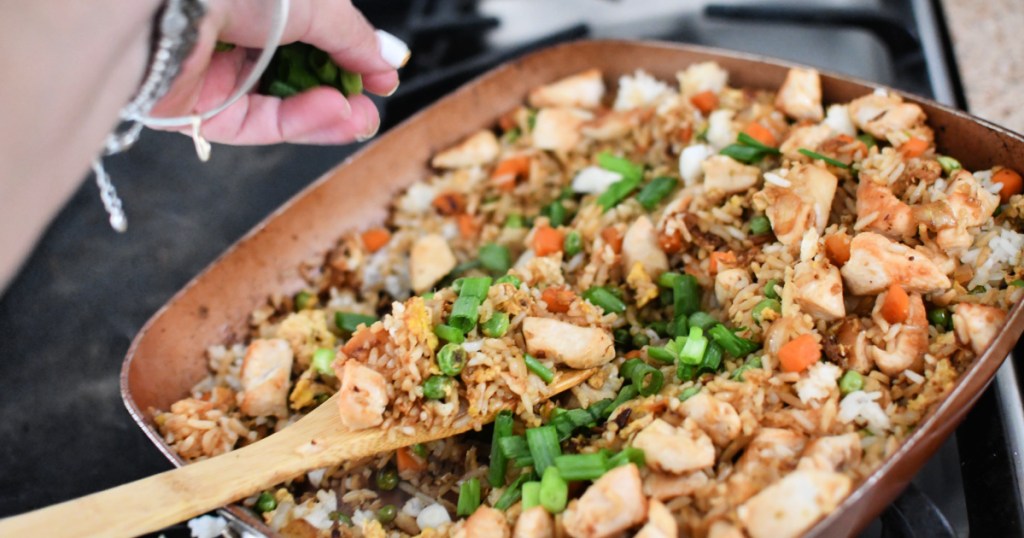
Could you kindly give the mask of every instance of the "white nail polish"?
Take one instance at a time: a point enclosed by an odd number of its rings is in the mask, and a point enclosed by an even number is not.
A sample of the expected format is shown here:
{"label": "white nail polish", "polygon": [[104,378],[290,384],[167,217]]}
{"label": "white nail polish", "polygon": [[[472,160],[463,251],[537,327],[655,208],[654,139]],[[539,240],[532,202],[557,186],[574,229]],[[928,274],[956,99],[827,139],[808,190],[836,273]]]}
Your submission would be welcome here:
{"label": "white nail polish", "polygon": [[376,30],[376,34],[383,59],[394,68],[398,69],[404,66],[408,61],[411,55],[410,50],[405,43],[395,36],[383,30]]}

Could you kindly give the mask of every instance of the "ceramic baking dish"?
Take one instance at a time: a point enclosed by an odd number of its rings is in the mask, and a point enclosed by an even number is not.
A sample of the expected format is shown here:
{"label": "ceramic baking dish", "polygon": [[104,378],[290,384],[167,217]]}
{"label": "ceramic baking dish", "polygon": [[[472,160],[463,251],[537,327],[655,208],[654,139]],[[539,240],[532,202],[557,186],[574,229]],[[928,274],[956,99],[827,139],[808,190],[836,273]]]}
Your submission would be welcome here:
{"label": "ceramic baking dish", "polygon": [[[402,189],[427,175],[430,156],[478,129],[494,125],[500,115],[522,103],[529,89],[591,67],[601,69],[609,83],[640,68],[664,80],[674,80],[675,73],[693,62],[715,60],[729,72],[731,86],[778,89],[791,65],[784,62],[706,48],[664,43],[615,41],[581,41],[541,50],[494,69],[397,126],[317,180],[270,215],[181,290],[150,319],[133,341],[122,367],[121,392],[129,412],[161,452],[177,466],[183,463],[155,430],[151,409],[167,409],[171,403],[188,395],[190,388],[206,375],[205,349],[212,344],[241,341],[250,312],[274,293],[293,293],[303,286],[298,269],[303,261],[322,257],[346,231],[384,221],[389,201]],[[1012,309],[1005,328],[989,348],[961,378],[950,395],[928,415],[898,451],[860,485],[832,514],[808,531],[810,536],[845,536],[859,532],[895,498],[938,447],[950,435],[992,379],[1024,328],[1024,317],[1020,303]],[[999,163],[1024,171],[1024,137],[979,119],[921,98],[905,96],[923,107],[935,132],[938,150],[957,158],[969,169],[987,168]],[[874,90],[878,86],[841,76],[822,74],[824,102],[845,102]],[[246,509],[234,506],[224,513],[262,533],[273,533]]]}

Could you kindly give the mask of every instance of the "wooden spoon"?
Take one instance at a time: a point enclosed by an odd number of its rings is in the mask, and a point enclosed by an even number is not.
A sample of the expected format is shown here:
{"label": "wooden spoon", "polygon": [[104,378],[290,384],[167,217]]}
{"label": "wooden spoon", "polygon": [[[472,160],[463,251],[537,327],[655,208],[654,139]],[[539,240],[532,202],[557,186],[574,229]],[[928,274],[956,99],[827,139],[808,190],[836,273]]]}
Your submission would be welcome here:
{"label": "wooden spoon", "polygon": [[[37,536],[41,537],[134,536],[155,531],[233,502],[317,468],[333,465],[345,460],[358,459],[407,446],[451,437],[472,429],[473,425],[469,419],[457,420],[453,426],[416,431],[413,435],[391,434],[378,428],[352,432],[341,430],[335,395],[294,424],[260,441],[236,450],[107,490],[24,514],[0,520],[0,537]],[[551,397],[583,382],[597,370],[561,372],[545,392],[545,397]],[[480,422],[492,422],[497,411]]]}

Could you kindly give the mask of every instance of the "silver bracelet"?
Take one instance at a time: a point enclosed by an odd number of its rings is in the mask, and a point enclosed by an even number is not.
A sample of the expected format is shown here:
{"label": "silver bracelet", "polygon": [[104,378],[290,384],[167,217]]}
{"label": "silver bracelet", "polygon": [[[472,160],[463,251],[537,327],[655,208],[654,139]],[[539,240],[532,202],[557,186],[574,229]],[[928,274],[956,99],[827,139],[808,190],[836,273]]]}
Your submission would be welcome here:
{"label": "silver bracelet", "polygon": [[119,128],[107,136],[103,153],[94,159],[92,165],[100,195],[113,229],[119,232],[127,231],[127,220],[120,199],[102,162],[103,157],[126,151],[137,141],[143,127],[171,127],[192,126],[192,135],[200,160],[209,160],[210,145],[201,135],[201,124],[227,108],[252,89],[264,72],[281,40],[287,20],[290,4],[290,0],[278,0],[265,46],[247,78],[224,103],[208,111],[187,116],[164,118],[154,118],[149,115],[156,103],[169,91],[183,64],[196,45],[199,35],[199,26],[206,11],[206,0],[167,0],[159,14],[150,65],[142,84],[134,97],[120,112],[123,128]]}

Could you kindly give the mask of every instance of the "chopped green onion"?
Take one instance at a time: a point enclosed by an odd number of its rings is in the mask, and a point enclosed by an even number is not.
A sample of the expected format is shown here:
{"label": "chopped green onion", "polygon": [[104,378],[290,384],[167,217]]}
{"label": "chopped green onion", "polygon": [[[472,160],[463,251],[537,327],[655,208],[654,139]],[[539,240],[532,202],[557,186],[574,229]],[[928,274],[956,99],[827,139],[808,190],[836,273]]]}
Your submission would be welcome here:
{"label": "chopped green onion", "polygon": [[460,297],[469,297],[477,299],[481,302],[487,298],[488,292],[492,282],[491,277],[468,277],[459,279],[460,283],[458,291]]}
{"label": "chopped green onion", "polygon": [[377,520],[384,524],[392,523],[397,516],[397,509],[395,505],[391,504],[387,504],[378,509],[376,516]]}
{"label": "chopped green onion", "polygon": [[642,188],[636,197],[637,201],[648,211],[654,210],[662,200],[668,196],[675,188],[677,184],[677,179],[670,177],[657,177]]}
{"label": "chopped green onion", "polygon": [[943,307],[937,307],[927,310],[927,316],[930,324],[947,331],[952,329],[952,317],[948,309]]}
{"label": "chopped green onion", "polygon": [[310,66],[322,84],[326,84],[333,85],[338,76],[339,69],[326,52],[322,50],[314,48],[308,52],[307,57]]}
{"label": "chopped green onion", "polygon": [[702,311],[697,311],[690,315],[688,319],[688,327],[697,327],[703,330],[705,330],[713,326],[719,322],[709,314]]}
{"label": "chopped green onion", "polygon": [[570,258],[581,252],[583,247],[582,243],[582,239],[578,231],[572,230],[565,236],[563,244],[563,250],[567,258]]}
{"label": "chopped green onion", "polygon": [[708,346],[708,340],[703,331],[698,327],[690,327],[690,334],[686,338],[686,343],[683,344],[683,348],[679,352],[679,358],[684,364],[699,365],[704,359],[704,352]]}
{"label": "chopped green onion", "polygon": [[511,255],[507,246],[490,243],[480,247],[478,254],[478,258],[481,262],[484,268],[496,273],[505,273],[511,266]]}
{"label": "chopped green onion", "polygon": [[746,371],[756,368],[762,368],[762,360],[758,357],[753,357],[749,359],[741,366],[732,372],[730,379],[740,381],[745,381],[743,376]]}
{"label": "chopped green onion", "polygon": [[527,128],[532,132],[535,127],[538,111],[537,109],[530,108],[527,112]]}
{"label": "chopped green onion", "polygon": [[336,376],[331,366],[335,358],[335,352],[333,349],[325,348],[319,348],[314,353],[312,357],[311,364],[315,371],[322,376]]}
{"label": "chopped green onion", "polygon": [[781,304],[777,299],[766,298],[757,303],[752,310],[752,316],[755,321],[760,322],[763,320],[764,311],[767,310],[773,311],[777,314],[781,314]]}
{"label": "chopped green onion", "polygon": [[645,362],[640,359],[629,359],[620,364],[619,371],[622,378],[632,378],[633,373],[638,369],[641,369],[648,366]]}
{"label": "chopped green onion", "polygon": [[424,301],[428,301],[433,299],[436,293],[432,292],[428,292],[421,295],[421,296]]}
{"label": "chopped green onion", "polygon": [[501,450],[499,443],[501,439],[512,435],[514,422],[514,419],[511,411],[505,410],[498,413],[494,423],[490,456],[488,479],[489,484],[493,487],[500,487],[504,485],[508,459]]}
{"label": "chopped green onion", "polygon": [[849,370],[842,376],[839,382],[839,387],[842,395],[846,395],[863,389],[864,385],[864,380],[862,375],[858,372],[854,370]]}
{"label": "chopped green onion", "polygon": [[454,381],[451,377],[440,375],[429,376],[423,384],[423,389],[424,397],[431,400],[438,400],[443,399],[447,396],[449,392],[455,390]]}
{"label": "chopped green onion", "polygon": [[524,483],[530,479],[533,473],[524,473],[515,479],[505,490],[494,505],[494,508],[502,511],[506,510],[521,498],[521,489]]}
{"label": "chopped green onion", "polygon": [[457,504],[457,508],[456,513],[458,517],[465,517],[471,515],[479,507],[480,503],[481,486],[478,478],[474,477],[461,483]]}
{"label": "chopped green onion", "polygon": [[383,491],[389,491],[393,490],[397,487],[399,480],[397,473],[391,469],[381,469],[376,476],[376,484],[378,488]]}
{"label": "chopped green onion", "polygon": [[522,285],[522,281],[516,276],[511,274],[507,274],[495,280],[495,284],[504,284],[506,283],[511,284],[517,289]]}
{"label": "chopped green onion", "polygon": [[411,446],[411,449],[414,454],[421,458],[426,458],[428,453],[426,446],[422,443],[418,443]]}
{"label": "chopped green onion", "polygon": [[468,352],[458,344],[448,343],[443,346],[436,356],[438,366],[442,373],[448,376],[456,376],[461,373],[468,359]]}
{"label": "chopped green onion", "polygon": [[737,142],[746,146],[755,148],[767,154],[781,155],[781,151],[778,149],[764,144],[759,141],[745,132],[741,132],[737,137]]}
{"label": "chopped green onion", "polygon": [[688,318],[686,315],[678,315],[667,327],[667,331],[669,335],[674,337],[685,336],[687,335],[689,329]]}
{"label": "chopped green onion", "polygon": [[637,183],[642,179],[644,169],[643,165],[634,163],[626,158],[615,156],[607,152],[601,152],[597,157],[598,165],[603,169],[618,173],[625,179]]}
{"label": "chopped green onion", "polygon": [[689,387],[685,389],[679,394],[678,399],[681,401],[685,401],[699,393],[702,389],[702,386],[698,384]]}
{"label": "chopped green onion", "polygon": [[631,337],[631,342],[635,348],[641,348],[649,344],[650,340],[649,336],[642,332],[636,332]]}
{"label": "chopped green onion", "polygon": [[673,295],[675,312],[675,316],[688,315],[692,314],[700,309],[701,296],[701,292],[699,284],[695,276],[688,274],[683,274],[675,282],[673,286]]}
{"label": "chopped green onion", "polygon": [[733,357],[740,358],[744,357],[761,348],[761,344],[748,339],[737,336],[734,332],[728,329],[724,325],[718,324],[707,331],[712,339]]}
{"label": "chopped green onion", "polygon": [[529,370],[543,380],[546,384],[550,384],[554,378],[554,373],[535,358],[528,354],[524,354],[524,360],[526,365]]}
{"label": "chopped green onion", "polygon": [[314,295],[307,291],[301,291],[294,296],[294,307],[296,311],[304,310],[310,307],[316,299]]}
{"label": "chopped green onion", "polygon": [[768,154],[757,148],[735,143],[729,145],[722,149],[719,153],[742,163],[748,164],[752,164],[761,160]]}
{"label": "chopped green onion", "polygon": [[360,73],[352,72],[342,69],[339,76],[339,89],[344,96],[348,97],[362,93],[363,87],[362,76]]}
{"label": "chopped green onion", "polygon": [[282,99],[290,97],[300,93],[299,90],[293,87],[285,82],[277,80],[273,80],[268,86],[267,93],[272,96],[282,98]]}
{"label": "chopped green onion", "polygon": [[441,324],[434,327],[434,333],[440,338],[450,343],[459,344],[463,343],[465,339],[465,335],[461,330],[449,325]]}
{"label": "chopped green onion", "polygon": [[803,155],[815,160],[821,160],[832,166],[845,169],[851,169],[850,165],[810,150],[801,147],[798,152]]}
{"label": "chopped green onion", "polygon": [[671,363],[675,361],[676,356],[664,347],[648,346],[647,349],[647,356],[653,360],[665,363]]}
{"label": "chopped green onion", "polygon": [[976,295],[985,293],[988,289],[983,285],[977,285],[968,292],[971,294]]}
{"label": "chopped green onion", "polygon": [[485,336],[493,338],[499,338],[505,335],[509,327],[510,321],[509,314],[504,312],[496,312],[480,326]]}
{"label": "chopped green onion", "polygon": [[584,427],[589,428],[596,425],[596,420],[589,410],[576,408],[568,410],[556,409],[557,413],[553,412],[550,424],[554,425],[559,434],[559,440],[563,441],[571,437],[572,433],[577,430]]}
{"label": "chopped green onion", "polygon": [[514,127],[502,134],[502,141],[507,144],[512,144],[516,142],[521,136],[521,132],[518,127]]}
{"label": "chopped green onion", "polygon": [[263,513],[272,511],[277,508],[277,502],[273,494],[267,491],[263,491],[259,496],[256,502],[255,507],[257,511]]}
{"label": "chopped green onion", "polygon": [[694,365],[687,364],[681,361],[677,361],[677,368],[676,373],[677,379],[684,382],[693,380],[699,375],[699,367]]}
{"label": "chopped green onion", "polygon": [[670,272],[666,271],[659,275],[657,279],[657,284],[662,287],[669,288],[673,288],[679,280],[684,276],[680,273],[674,272]]}
{"label": "chopped green onion", "polygon": [[1009,281],[1009,286],[1018,287],[1024,287],[1024,279],[1016,279],[1010,282]]}
{"label": "chopped green onion", "polygon": [[778,292],[777,288],[779,285],[779,281],[776,279],[769,279],[765,285],[764,290],[765,297],[777,300],[781,298]]}
{"label": "chopped green onion", "polygon": [[543,208],[540,214],[547,216],[551,227],[556,228],[566,223],[568,213],[564,206],[560,201],[556,200]]}
{"label": "chopped green onion", "polygon": [[630,378],[634,384],[638,389],[639,394],[643,396],[650,396],[659,392],[664,383],[664,374],[658,369],[646,364],[642,363],[642,367],[636,368],[632,371]]}
{"label": "chopped green onion", "polygon": [[356,331],[360,325],[365,325],[368,327],[377,321],[378,317],[355,313],[341,312],[336,312],[335,317],[335,324],[339,330],[351,333]]}
{"label": "chopped green onion", "polygon": [[867,133],[863,133],[856,136],[856,139],[860,141],[866,145],[868,149],[877,146],[877,142],[875,138],[871,135]]}
{"label": "chopped green onion", "polygon": [[511,214],[507,216],[504,226],[506,228],[524,228],[524,220],[522,216],[518,214]]}
{"label": "chopped green onion", "polygon": [[[527,443],[525,437],[517,435],[508,435],[498,439],[499,448],[501,452],[507,460],[515,460],[518,468],[528,465],[532,465],[532,457]],[[529,464],[523,465],[521,460],[529,460]]]}
{"label": "chopped green onion", "polygon": [[526,429],[526,439],[534,465],[535,470],[542,475],[550,467],[554,464],[554,459],[561,454],[557,430],[554,426],[548,425]]}
{"label": "chopped green onion", "polygon": [[627,447],[618,453],[612,456],[608,460],[608,468],[610,469],[631,463],[641,467],[645,465],[645,455],[642,449],[631,447]]}
{"label": "chopped green onion", "polygon": [[668,335],[668,322],[662,320],[658,320],[652,322],[648,324],[648,328],[652,330],[660,336],[664,336]]}
{"label": "chopped green onion", "polygon": [[750,230],[753,235],[761,235],[769,233],[772,229],[770,220],[766,215],[758,214],[751,218],[750,223]]}
{"label": "chopped green onion", "polygon": [[610,185],[597,199],[597,203],[602,207],[603,211],[607,211],[618,204],[629,196],[639,185],[639,180],[622,179]]}
{"label": "chopped green onion", "polygon": [[566,507],[568,499],[568,485],[565,479],[563,479],[557,467],[553,466],[548,466],[542,474],[542,478],[540,484],[539,497],[540,505],[544,507],[548,512],[554,514],[561,513]]}
{"label": "chopped green onion", "polygon": [[473,296],[460,295],[453,305],[451,313],[448,319],[448,324],[464,333],[470,332],[477,324],[481,300]]}
{"label": "chopped green onion", "polygon": [[713,341],[712,340],[708,345],[703,357],[700,367],[702,371],[716,372],[722,363],[723,353],[723,348]]}
{"label": "chopped green onion", "polygon": [[582,293],[583,298],[606,312],[621,313],[626,310],[626,304],[610,290],[605,287],[594,286]]}
{"label": "chopped green onion", "polygon": [[350,516],[339,511],[333,511],[328,514],[329,519],[339,522],[341,524],[348,526],[352,526],[352,521]]}
{"label": "chopped green onion", "polygon": [[962,169],[962,165],[958,160],[952,157],[943,155],[938,155],[936,158],[942,169],[947,175],[956,170]]}
{"label": "chopped green onion", "polygon": [[522,510],[525,511],[540,505],[540,493],[541,483],[538,481],[529,481],[522,484]]}
{"label": "chopped green onion", "polygon": [[608,467],[607,457],[603,452],[596,453],[563,455],[559,456],[555,459],[555,466],[563,479],[567,481],[595,480],[601,476],[607,471]]}
{"label": "chopped green onion", "polygon": [[609,405],[606,411],[609,416],[613,411],[626,402],[635,398],[639,395],[639,389],[637,386],[630,384],[621,388],[620,391],[614,400]]}
{"label": "chopped green onion", "polygon": [[215,45],[214,52],[228,52],[234,50],[235,44],[230,43],[221,41],[217,41]]}

